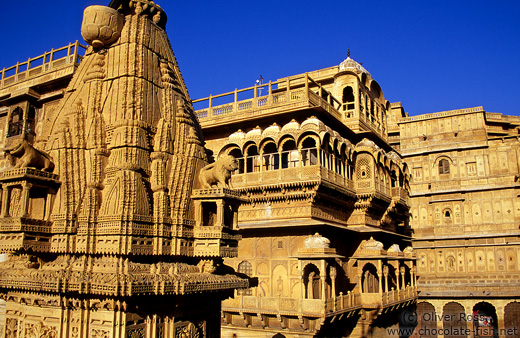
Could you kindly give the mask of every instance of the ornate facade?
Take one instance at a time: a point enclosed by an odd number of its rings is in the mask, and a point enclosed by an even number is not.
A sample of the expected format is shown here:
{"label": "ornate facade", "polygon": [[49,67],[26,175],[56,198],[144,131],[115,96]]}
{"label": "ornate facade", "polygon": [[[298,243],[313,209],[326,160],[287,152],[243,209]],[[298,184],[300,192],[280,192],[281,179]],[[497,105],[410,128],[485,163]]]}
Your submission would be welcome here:
{"label": "ornate facade", "polygon": [[[246,199],[238,211],[238,227],[242,236],[237,257],[226,259],[226,263],[239,272],[258,278],[258,287],[238,292],[235,297],[223,303],[223,337],[282,337],[385,336],[387,328],[400,328],[399,313],[412,310],[417,298],[415,254],[411,245],[411,231],[408,220],[409,211],[410,174],[407,163],[388,144],[387,115],[391,107],[378,84],[362,66],[349,57],[341,65],[194,101],[194,105],[209,149],[216,159],[232,154],[238,161],[238,170],[234,172],[231,181],[232,188]],[[214,105],[227,99],[229,103]],[[237,99],[249,95],[249,99]]]}
{"label": "ornate facade", "polygon": [[[480,107],[409,117],[404,113],[400,104],[393,104],[393,121],[390,125],[392,143],[400,152],[412,172],[411,224],[414,231],[414,247],[417,257],[418,286],[420,291],[417,316],[420,322],[418,328],[443,330],[465,329],[457,336],[468,337],[472,335],[492,336],[491,329],[501,337],[518,337],[520,333],[520,260],[520,239],[519,235],[520,207],[519,191],[520,147],[519,137],[520,123],[519,117],[486,112]],[[437,316],[452,317],[458,320],[439,320]],[[491,322],[485,326],[484,320]]]}
{"label": "ornate facade", "polygon": [[222,264],[222,257],[236,257],[238,236],[235,232],[233,219],[240,197],[225,188],[222,181],[211,189],[203,189],[198,177],[208,163],[200,127],[193,109],[176,60],[165,32],[166,14],[158,5],[146,0],[112,1],[109,7],[92,5],[85,10],[81,32],[89,47],[76,43],[16,66],[11,76],[3,70],[0,87],[3,157],[1,161],[0,252],[9,253],[9,258],[0,264],[0,292],[5,301],[5,338],[36,337],[98,338],[113,337],[216,337],[220,335],[220,302],[231,295],[234,289],[248,287],[248,279],[239,277]]}
{"label": "ornate facade", "polygon": [[335,66],[191,102],[164,30],[166,15],[159,6],[148,0],[112,1],[109,7],[87,7],[81,30],[88,47],[77,42],[4,70],[0,81],[0,144],[5,155],[0,161],[0,252],[9,253],[9,260],[0,264],[0,293],[6,301],[5,337],[212,337],[221,334],[223,338],[277,337],[488,336],[491,329],[501,337],[519,337],[519,236],[520,118],[485,112],[481,107],[410,117],[399,103],[390,103],[370,73],[350,57]]}

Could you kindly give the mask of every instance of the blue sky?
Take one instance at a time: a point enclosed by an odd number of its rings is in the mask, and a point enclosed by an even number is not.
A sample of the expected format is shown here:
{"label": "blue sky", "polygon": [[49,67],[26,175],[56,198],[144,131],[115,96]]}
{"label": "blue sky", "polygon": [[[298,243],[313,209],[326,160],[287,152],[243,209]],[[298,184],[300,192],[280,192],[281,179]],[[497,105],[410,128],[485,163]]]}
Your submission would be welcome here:
{"label": "blue sky", "polygon": [[[520,77],[520,1],[363,1],[337,0],[321,1],[254,1],[242,0],[202,1],[156,0],[165,10],[168,16],[167,30],[192,99],[204,97],[251,86],[260,75],[269,80],[336,65],[347,57],[347,49],[351,49],[351,57],[362,64],[381,85],[386,99],[391,102],[400,101],[411,115],[483,105],[487,111],[520,116],[520,98],[518,84]],[[83,42],[80,33],[83,8],[96,4],[107,5],[110,0],[55,0],[46,2],[21,1],[8,11],[0,22],[0,68],[13,65],[78,39]]]}

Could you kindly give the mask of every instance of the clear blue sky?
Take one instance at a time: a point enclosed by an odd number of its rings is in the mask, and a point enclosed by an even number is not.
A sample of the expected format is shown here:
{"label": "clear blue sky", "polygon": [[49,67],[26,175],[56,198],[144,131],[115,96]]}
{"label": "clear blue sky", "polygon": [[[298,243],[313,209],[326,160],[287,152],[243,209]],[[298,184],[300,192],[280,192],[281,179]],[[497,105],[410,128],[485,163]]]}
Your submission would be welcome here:
{"label": "clear blue sky", "polygon": [[[381,1],[362,1],[342,0],[316,1],[270,0],[258,1],[242,0],[202,1],[156,0],[165,10],[168,16],[167,30],[192,99],[251,86],[260,75],[269,80],[339,64],[347,55],[347,50],[351,48],[351,57],[362,64],[381,85],[386,99],[391,102],[400,101],[411,115],[483,105],[486,111],[520,115],[520,91],[518,85],[520,78],[520,1],[423,1],[419,0]],[[110,0],[75,0],[33,1],[21,0],[5,13],[0,23],[0,68],[9,66],[79,39],[83,42],[80,32],[83,8],[94,4],[107,5]]]}

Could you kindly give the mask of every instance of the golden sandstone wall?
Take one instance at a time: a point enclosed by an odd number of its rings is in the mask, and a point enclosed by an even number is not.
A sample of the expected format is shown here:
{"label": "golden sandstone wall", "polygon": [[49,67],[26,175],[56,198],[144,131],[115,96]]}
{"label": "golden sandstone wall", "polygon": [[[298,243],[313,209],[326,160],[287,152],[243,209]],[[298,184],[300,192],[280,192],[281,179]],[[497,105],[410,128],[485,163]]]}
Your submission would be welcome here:
{"label": "golden sandstone wall", "polygon": [[[485,329],[473,318],[459,319],[462,315],[492,318],[493,326],[501,336],[518,336],[519,317],[520,240],[518,231],[520,220],[520,201],[518,197],[520,161],[520,144],[518,140],[519,117],[484,112],[481,107],[403,118],[400,122],[400,150],[412,172],[411,225],[414,230],[414,248],[417,252],[420,295],[418,306],[419,327],[443,329],[463,328],[475,332]],[[443,321],[428,315],[434,312],[439,315],[444,314],[453,315],[452,319]]]}

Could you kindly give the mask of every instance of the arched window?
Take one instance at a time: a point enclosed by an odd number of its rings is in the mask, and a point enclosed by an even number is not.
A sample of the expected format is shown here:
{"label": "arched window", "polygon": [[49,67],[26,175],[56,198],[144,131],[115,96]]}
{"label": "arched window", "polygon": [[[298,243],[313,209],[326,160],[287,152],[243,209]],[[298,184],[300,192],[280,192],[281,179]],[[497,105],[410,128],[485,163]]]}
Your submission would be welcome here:
{"label": "arched window", "polygon": [[259,160],[258,151],[256,145],[252,145],[247,148],[246,153],[246,172],[250,173],[253,172],[258,172],[259,170]]}
{"label": "arched window", "polygon": [[297,149],[296,144],[293,140],[289,140],[284,143],[283,142],[282,153],[282,168],[291,168],[296,167],[298,166],[299,158],[299,154]]}
{"label": "arched window", "polygon": [[449,174],[450,172],[450,164],[448,160],[446,159],[441,159],[438,164],[439,171],[439,175]]}
{"label": "arched window", "polygon": [[355,98],[352,86],[348,86],[343,89],[342,101],[343,105],[343,110],[351,110],[355,108]]}
{"label": "arched window", "polygon": [[378,277],[377,270],[374,265],[370,264],[368,264],[363,268],[362,283],[363,293],[375,293],[379,292],[379,281]]}
{"label": "arched window", "polygon": [[23,131],[23,125],[24,127],[23,118],[23,109],[20,107],[16,107],[12,112],[10,118],[8,128],[8,132],[7,137],[15,136],[17,135],[21,135]]}
{"label": "arched window", "polygon": [[313,264],[308,264],[304,269],[303,281],[305,288],[305,298],[310,299],[321,299],[321,285],[320,272],[318,268]]}
{"label": "arched window", "polygon": [[278,150],[275,143],[274,142],[270,142],[264,145],[262,152],[262,166],[263,166],[262,170],[275,170],[279,169],[279,165],[280,165]]}
{"label": "arched window", "polygon": [[303,166],[307,166],[316,165],[317,163],[317,148],[316,141],[315,139],[311,137],[306,137],[302,143],[302,151],[301,149],[302,162]]}

